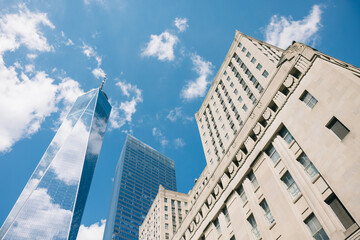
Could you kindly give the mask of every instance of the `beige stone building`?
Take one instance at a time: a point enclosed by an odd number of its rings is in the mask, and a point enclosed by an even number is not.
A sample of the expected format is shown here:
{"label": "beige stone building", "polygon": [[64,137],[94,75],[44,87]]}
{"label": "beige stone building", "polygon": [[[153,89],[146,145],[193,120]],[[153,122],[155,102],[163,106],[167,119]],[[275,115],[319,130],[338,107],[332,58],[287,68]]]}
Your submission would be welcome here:
{"label": "beige stone building", "polygon": [[188,201],[188,195],[186,194],[167,190],[160,184],[158,193],[143,223],[139,228],[139,239],[143,240],[150,239],[156,240],[171,239],[176,230],[181,224],[188,211],[189,206]]}
{"label": "beige stone building", "polygon": [[360,239],[360,187],[360,123],[360,69],[322,53],[301,43],[294,43],[284,50],[245,35],[237,31],[229,51],[196,117],[206,158],[207,165],[194,187],[188,194],[189,202],[189,211],[172,237],[177,240],[200,239],[292,239]]}

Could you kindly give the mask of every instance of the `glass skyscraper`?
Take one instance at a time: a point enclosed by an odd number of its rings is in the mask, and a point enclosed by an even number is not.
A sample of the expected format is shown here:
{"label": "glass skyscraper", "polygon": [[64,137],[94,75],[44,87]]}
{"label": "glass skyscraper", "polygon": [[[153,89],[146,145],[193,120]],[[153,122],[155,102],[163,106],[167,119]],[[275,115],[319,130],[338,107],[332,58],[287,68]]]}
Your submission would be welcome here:
{"label": "glass skyscraper", "polygon": [[174,161],[130,135],[128,135],[120,157],[116,167],[114,182],[108,216],[105,229],[104,236],[105,240],[113,239],[120,240],[134,240],[138,238],[139,227],[142,223],[157,194],[160,184],[164,186],[166,189],[176,191],[176,187],[175,168]]}
{"label": "glass skyscraper", "polygon": [[76,239],[91,182],[101,147],[111,108],[105,94],[99,88],[90,91],[78,98],[60,127],[11,211],[0,230],[0,239]]}

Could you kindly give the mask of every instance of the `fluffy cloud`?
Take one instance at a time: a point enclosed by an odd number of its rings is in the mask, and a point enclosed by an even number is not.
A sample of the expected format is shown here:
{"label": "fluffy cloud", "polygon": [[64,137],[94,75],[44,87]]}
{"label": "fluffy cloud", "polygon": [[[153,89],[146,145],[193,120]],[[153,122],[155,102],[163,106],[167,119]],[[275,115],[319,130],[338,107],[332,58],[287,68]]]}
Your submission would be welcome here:
{"label": "fluffy cloud", "polygon": [[182,90],[180,94],[182,98],[189,100],[199,97],[203,97],[205,95],[207,88],[210,83],[211,82],[207,79],[212,73],[213,66],[211,62],[203,60],[199,55],[194,54],[191,58],[193,65],[193,70],[199,75],[197,79],[193,81],[189,81],[186,85]]}
{"label": "fluffy cloud", "polygon": [[192,121],[193,119],[193,117],[187,116],[185,116],[183,112],[182,107],[175,107],[174,109],[170,110],[170,111],[166,117],[168,119],[172,122],[174,122],[179,119],[181,119],[185,122],[186,121]]}
{"label": "fluffy cloud", "polygon": [[164,148],[167,144],[168,146],[169,141],[167,139],[159,129],[155,128],[153,128],[152,131],[152,135],[159,140],[161,145]]}
{"label": "fluffy cloud", "polygon": [[132,122],[132,115],[136,112],[136,108],[137,104],[143,101],[142,95],[142,91],[135,85],[132,85],[123,81],[119,81],[115,84],[121,88],[122,94],[126,96],[129,100],[124,101],[119,104],[120,103],[113,103],[112,106],[113,106],[110,117],[109,121],[110,129],[115,129],[119,128],[128,122]]}
{"label": "fluffy cloud", "polygon": [[[23,45],[30,51],[46,52],[54,50],[52,46],[48,44],[47,40],[41,31],[39,30],[41,25],[47,26],[53,29],[54,27],[45,13],[35,13],[28,10],[25,5],[20,5],[18,13],[5,14],[0,16],[0,77],[1,81],[0,90],[0,112],[4,113],[0,119],[0,152],[9,151],[16,142],[23,138],[29,137],[38,131],[44,119],[58,110],[57,106],[61,101],[66,105],[72,103],[74,99],[70,99],[68,90],[73,88],[76,93],[80,92],[78,84],[76,86],[75,81],[68,79],[63,79],[61,83],[57,84],[43,71],[35,72],[35,65],[29,64],[24,67],[18,62],[12,64],[5,64],[3,57],[4,52],[14,51]],[[30,59],[36,54],[31,53],[28,55]],[[32,77],[21,71],[30,72]]]}
{"label": "fluffy cloud", "polygon": [[174,145],[176,149],[181,148],[185,146],[185,141],[181,138],[176,138],[174,141]]}
{"label": "fluffy cloud", "polygon": [[270,24],[267,26],[265,34],[266,34],[266,39],[265,41],[284,49],[291,45],[293,40],[308,44],[315,44],[316,34],[321,26],[320,24],[322,11],[319,5],[314,5],[309,15],[305,17],[301,20],[293,20],[291,17],[287,18],[283,16],[278,16],[276,15],[272,16]]}
{"label": "fluffy cloud", "polygon": [[101,222],[97,222],[87,227],[83,225],[80,226],[77,238],[77,240],[101,240],[103,237],[104,230],[105,228],[106,220],[102,219]]}
{"label": "fluffy cloud", "polygon": [[174,23],[176,27],[177,27],[180,32],[184,32],[188,27],[189,25],[187,23],[188,19],[187,21],[187,18],[175,18]]}
{"label": "fluffy cloud", "polygon": [[175,59],[174,52],[174,48],[176,45],[178,41],[178,37],[177,36],[172,34],[167,31],[166,31],[158,35],[152,35],[150,36],[150,40],[147,45],[145,49],[143,49],[142,54],[144,56],[150,56],[157,57],[159,60],[164,61],[166,60],[171,61]]}
{"label": "fluffy cloud", "polygon": [[98,68],[93,69],[92,73],[95,77],[99,79],[100,78],[104,78],[106,75],[104,71],[102,70],[104,69],[102,69],[98,67]]}
{"label": "fluffy cloud", "polygon": [[25,45],[28,49],[42,52],[46,52],[54,50],[53,46],[49,45],[46,38],[44,37],[43,33],[39,31],[40,24],[54,29],[55,27],[50,21],[47,17],[47,13],[34,13],[29,11],[25,5],[19,5],[19,13],[9,14],[3,15],[0,20],[0,52],[1,56],[5,51],[13,51],[20,47],[20,45]]}
{"label": "fluffy cloud", "polygon": [[104,78],[106,75],[102,68],[100,68],[100,67],[102,63],[102,59],[97,53],[94,48],[84,43],[83,44],[82,49],[84,54],[89,58],[93,58],[95,59],[97,63],[97,67],[96,68],[92,70],[92,74],[93,74],[95,78]]}

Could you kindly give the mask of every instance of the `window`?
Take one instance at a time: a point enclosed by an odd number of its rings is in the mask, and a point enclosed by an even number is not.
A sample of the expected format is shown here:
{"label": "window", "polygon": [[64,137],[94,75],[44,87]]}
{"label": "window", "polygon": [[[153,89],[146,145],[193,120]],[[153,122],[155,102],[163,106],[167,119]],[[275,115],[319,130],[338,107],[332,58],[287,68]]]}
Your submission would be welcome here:
{"label": "window", "polygon": [[242,49],[242,52],[245,52],[246,50],[246,48],[244,46]]}
{"label": "window", "polygon": [[260,185],[258,183],[256,177],[253,172],[252,170],[248,175],[248,177],[252,184],[255,189]]}
{"label": "window", "polygon": [[252,213],[248,218],[247,221],[249,222],[253,235],[255,238],[256,239],[260,238],[260,233],[257,227],[257,224],[253,215]]}
{"label": "window", "polygon": [[227,73],[228,72],[224,71],[224,75],[227,75]]}
{"label": "window", "polygon": [[165,220],[168,220],[168,214],[165,214]]}
{"label": "window", "polygon": [[219,235],[220,233],[221,235],[221,230],[218,218],[216,218],[213,222],[214,225]]}
{"label": "window", "polygon": [[242,44],[240,43],[239,42],[238,47],[241,48]]}
{"label": "window", "polygon": [[238,94],[238,90],[236,88],[234,91],[235,96],[236,95]]}
{"label": "window", "polygon": [[290,133],[285,126],[279,131],[279,135],[289,144],[294,140],[293,136]]}
{"label": "window", "polygon": [[305,153],[302,153],[297,160],[303,165],[305,171],[310,177],[312,179],[318,174],[318,170],[316,168]]}
{"label": "window", "polygon": [[250,58],[251,54],[249,51],[246,55],[246,57]]}
{"label": "window", "polygon": [[230,85],[233,89],[234,86],[234,83],[232,81]]}
{"label": "window", "polygon": [[242,185],[240,185],[240,186],[237,190],[237,192],[244,203],[247,201],[247,196]]}
{"label": "window", "polygon": [[230,81],[230,77],[228,75],[227,80],[228,81]]}
{"label": "window", "polygon": [[228,141],[229,140],[229,136],[227,132],[225,135],[225,137]]}
{"label": "window", "polygon": [[253,57],[251,60],[251,63],[255,63],[256,61],[257,60]]}
{"label": "window", "polygon": [[229,239],[232,240],[236,240],[235,236],[233,236]]}
{"label": "window", "polygon": [[316,98],[312,96],[309,92],[305,90],[303,94],[301,95],[300,100],[304,102],[306,105],[312,109],[316,104],[318,102]]}
{"label": "window", "polygon": [[167,198],[164,198],[164,202],[167,203]]}
{"label": "window", "polygon": [[168,223],[165,223],[165,229],[168,229],[169,226]]}
{"label": "window", "polygon": [[340,122],[336,117],[333,117],[330,121],[326,126],[326,127],[334,132],[341,140],[345,138],[345,137],[350,131],[347,127]]}
{"label": "window", "polygon": [[246,108],[248,107],[244,104],[242,108],[245,112],[246,112],[248,108]]}
{"label": "window", "polygon": [[270,224],[274,222],[274,219],[271,212],[269,207],[265,199],[260,203],[260,205],[262,208],[264,212],[264,215],[268,223]]}
{"label": "window", "polygon": [[224,215],[227,222],[228,224],[230,221],[230,219],[228,210],[226,206],[225,206],[222,211]]}
{"label": "window", "polygon": [[305,221],[305,223],[308,227],[314,239],[319,240],[328,240],[329,238],[323,229],[321,225],[318,220],[314,214],[311,214]]}
{"label": "window", "polygon": [[294,199],[301,194],[300,190],[292,177],[288,171],[283,175],[283,177],[281,179],[285,184],[287,186],[287,190],[292,198],[293,199]]}
{"label": "window", "polygon": [[270,144],[270,146],[265,150],[266,154],[270,157],[274,164],[275,163],[276,163],[280,157],[280,156],[272,144]]}
{"label": "window", "polygon": [[164,206],[164,210],[167,211],[168,211],[168,206]]}
{"label": "window", "polygon": [[224,130],[225,130],[225,125],[223,124],[221,128]]}
{"label": "window", "polygon": [[262,66],[259,62],[256,67],[259,71],[260,70],[262,69]]}
{"label": "window", "polygon": [[165,239],[169,239],[169,233],[165,233]]}
{"label": "window", "polygon": [[241,96],[239,96],[238,101],[241,103],[243,100]]}
{"label": "window", "polygon": [[331,207],[331,208],[337,217],[344,227],[346,229],[350,228],[355,222],[354,220],[349,213],[342,204],[335,194],[332,194],[329,198],[324,201]]}
{"label": "window", "polygon": [[267,78],[269,74],[265,69],[264,72],[261,74],[266,78]]}

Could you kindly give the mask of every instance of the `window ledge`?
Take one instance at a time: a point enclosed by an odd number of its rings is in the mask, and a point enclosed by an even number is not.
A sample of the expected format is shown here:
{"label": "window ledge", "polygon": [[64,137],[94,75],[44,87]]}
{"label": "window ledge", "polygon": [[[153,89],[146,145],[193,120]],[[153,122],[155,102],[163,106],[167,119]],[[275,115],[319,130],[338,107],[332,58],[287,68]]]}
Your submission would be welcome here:
{"label": "window ledge", "polygon": [[243,205],[243,208],[247,205],[248,201],[249,200],[246,200]]}
{"label": "window ledge", "polygon": [[302,193],[301,193],[295,198],[294,198],[292,202],[293,202],[294,205],[302,196]]}
{"label": "window ledge", "polygon": [[311,181],[313,185],[320,177],[320,175],[318,172],[312,179]]}
{"label": "window ledge", "polygon": [[274,220],[269,226],[269,230],[270,230],[276,225],[276,221]]}
{"label": "window ledge", "polygon": [[274,164],[274,168],[276,168],[281,161],[281,156]]}
{"label": "window ledge", "polygon": [[359,230],[359,225],[358,227],[357,223],[355,223],[349,227],[344,233],[346,237],[349,237],[358,230]]}
{"label": "window ledge", "polygon": [[259,185],[255,188],[254,192],[256,193],[260,187],[260,185]]}

